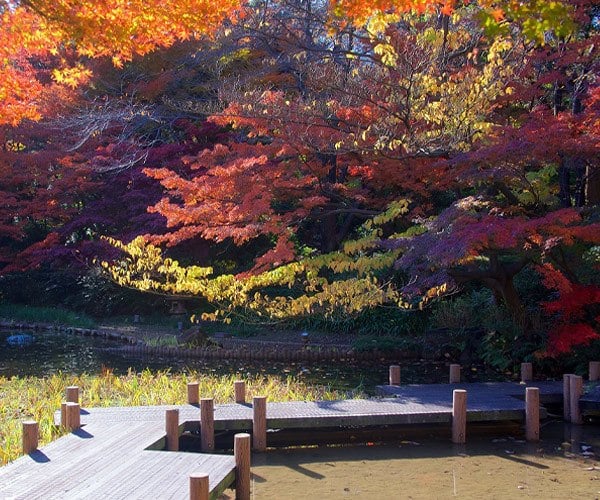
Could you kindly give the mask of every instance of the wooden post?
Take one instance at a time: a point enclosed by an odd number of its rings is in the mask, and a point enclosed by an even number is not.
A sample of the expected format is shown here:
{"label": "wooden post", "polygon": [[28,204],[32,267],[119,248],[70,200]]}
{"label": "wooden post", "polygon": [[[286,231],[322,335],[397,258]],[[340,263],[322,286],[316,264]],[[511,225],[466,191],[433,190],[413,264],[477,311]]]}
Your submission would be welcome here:
{"label": "wooden post", "polygon": [[571,375],[570,378],[570,419],[571,423],[576,424],[582,424],[582,417],[579,405],[579,400],[583,393],[583,381],[581,376]]}
{"label": "wooden post", "polygon": [[201,452],[209,452],[214,451],[215,444],[214,431],[214,402],[212,398],[202,398],[200,401],[200,416],[201,424],[200,428],[201,432]]}
{"label": "wooden post", "polygon": [[39,429],[38,422],[29,420],[30,421],[22,421],[22,442],[23,454],[27,455],[36,450],[38,447]]}
{"label": "wooden post", "polygon": [[81,424],[80,423],[80,407],[78,403],[70,402],[66,402],[66,424],[67,422],[66,428],[72,431],[73,430],[80,428]]}
{"label": "wooden post", "polygon": [[77,386],[68,386],[66,389],[66,401],[68,402],[79,403],[79,387]]}
{"label": "wooden post", "polygon": [[539,409],[540,403],[539,388],[527,387],[525,396],[526,408],[526,441],[539,441],[540,435],[540,424]]}
{"label": "wooden post", "polygon": [[588,376],[589,381],[596,381],[600,380],[600,362],[598,361],[590,361],[589,364],[589,378]]}
{"label": "wooden post", "polygon": [[192,473],[190,476],[190,500],[209,500],[209,474],[198,472],[200,473]]}
{"label": "wooden post", "polygon": [[167,409],[165,415],[166,445],[166,451],[179,451],[179,409]]}
{"label": "wooden post", "polygon": [[389,368],[389,385],[397,386],[401,385],[401,367],[398,365],[391,365]]}
{"label": "wooden post", "polygon": [[252,433],[253,443],[253,450],[258,451],[266,451],[266,397],[262,396],[255,396],[253,399],[253,429]]}
{"label": "wooden post", "polygon": [[60,423],[62,427],[67,428],[68,424],[67,423],[67,403],[62,401],[61,406],[61,418]]}
{"label": "wooden post", "polygon": [[467,390],[455,389],[453,392],[452,423],[452,442],[456,444],[462,444],[466,443],[466,421],[467,399]]}
{"label": "wooden post", "polygon": [[563,377],[563,418],[565,422],[571,422],[570,399],[570,380],[571,374],[564,374]]}
{"label": "wooden post", "polygon": [[250,468],[250,462],[251,456],[250,447],[250,435],[246,433],[239,433],[234,436],[234,453],[236,468],[236,500],[250,500],[250,487],[251,483]]}
{"label": "wooden post", "polygon": [[244,404],[246,401],[246,387],[245,382],[241,380],[236,380],[238,381],[234,381],[234,386],[235,402],[239,404]]}
{"label": "wooden post", "polygon": [[528,382],[533,380],[533,368],[532,363],[528,362],[523,362],[525,363],[521,363],[521,382],[527,383]]}
{"label": "wooden post", "polygon": [[199,383],[197,382],[189,382],[187,385],[187,396],[188,404],[194,405],[199,403]]}
{"label": "wooden post", "polygon": [[452,384],[456,383],[460,383],[461,375],[461,365],[457,364],[451,364],[449,368],[449,383]]}

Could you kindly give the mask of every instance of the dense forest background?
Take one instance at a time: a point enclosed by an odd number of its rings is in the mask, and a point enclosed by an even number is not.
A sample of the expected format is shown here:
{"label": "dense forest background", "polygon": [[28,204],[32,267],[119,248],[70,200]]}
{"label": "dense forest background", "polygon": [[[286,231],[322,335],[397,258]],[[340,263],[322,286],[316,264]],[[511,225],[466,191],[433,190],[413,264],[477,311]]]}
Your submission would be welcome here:
{"label": "dense forest background", "polygon": [[164,2],[124,2],[119,13],[100,2],[91,10],[86,2],[0,2],[2,48],[0,142],[0,301],[61,306],[99,316],[149,313],[163,306],[165,296],[179,295],[197,319],[358,332],[392,344],[434,331],[500,367],[516,359],[583,355],[581,344],[600,351],[600,210],[600,113],[599,48],[600,12],[595,1],[531,2],[388,2],[338,2],[333,6],[321,0],[254,1],[242,7],[235,2]]}

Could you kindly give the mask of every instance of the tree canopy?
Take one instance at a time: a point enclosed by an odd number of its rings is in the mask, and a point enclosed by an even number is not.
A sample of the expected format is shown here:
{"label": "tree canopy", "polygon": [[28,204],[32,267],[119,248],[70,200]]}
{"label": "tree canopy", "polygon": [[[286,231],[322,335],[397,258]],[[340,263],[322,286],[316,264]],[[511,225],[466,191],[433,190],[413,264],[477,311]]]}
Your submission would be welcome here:
{"label": "tree canopy", "polygon": [[[0,212],[0,257],[6,270],[31,268],[53,259],[89,266],[97,257],[113,280],[127,287],[206,298],[215,308],[204,317],[223,318],[240,312],[263,318],[352,313],[381,304],[415,310],[475,282],[489,289],[497,302],[527,331],[528,307],[515,285],[515,277],[528,268],[551,290],[536,306],[554,317],[554,347],[565,350],[568,322],[588,325],[570,341],[587,341],[598,334],[597,304],[599,167],[600,89],[598,78],[599,14],[594,2],[583,0],[557,2],[381,0],[375,2],[298,0],[230,2],[51,2],[47,1],[2,2],[0,85],[2,145],[0,188],[6,201]],[[552,292],[579,302],[567,311],[556,307]],[[127,255],[122,260],[105,246],[105,240]]]}

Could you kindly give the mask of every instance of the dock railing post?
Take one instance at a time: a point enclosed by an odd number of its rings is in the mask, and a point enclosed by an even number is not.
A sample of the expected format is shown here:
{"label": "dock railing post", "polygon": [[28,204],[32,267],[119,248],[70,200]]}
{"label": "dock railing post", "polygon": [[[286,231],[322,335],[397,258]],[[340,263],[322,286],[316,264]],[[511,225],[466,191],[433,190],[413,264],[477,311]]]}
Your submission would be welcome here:
{"label": "dock railing post", "polygon": [[525,362],[521,363],[521,382],[526,383],[533,380],[533,367],[532,363],[528,362]]}
{"label": "dock railing post", "polygon": [[199,383],[197,382],[190,382],[188,383],[187,384],[187,398],[188,404],[193,405],[195,405],[199,403]]}
{"label": "dock railing post", "polygon": [[166,444],[166,451],[179,451],[179,409],[167,409],[165,415]]}
{"label": "dock railing post", "polygon": [[190,475],[190,500],[209,500],[209,475],[205,473],[199,472]]}
{"label": "dock railing post", "polygon": [[526,408],[525,412],[526,414],[526,441],[539,441],[540,435],[540,422],[539,411],[540,401],[539,388],[527,387],[525,396]]}
{"label": "dock railing post", "polygon": [[467,390],[455,389],[453,392],[452,421],[452,442],[456,444],[462,444],[466,443],[466,422],[467,400]]}
{"label": "dock railing post", "polygon": [[63,402],[62,401],[60,410],[61,412],[60,421],[60,425],[65,428],[67,428],[67,402]]}
{"label": "dock railing post", "polygon": [[251,454],[250,435],[246,433],[239,433],[234,436],[234,453],[236,469],[236,500],[250,500],[250,492],[251,478],[250,474]]}
{"label": "dock railing post", "polygon": [[201,443],[201,452],[209,452],[214,451],[215,444],[214,429],[214,400],[211,398],[202,398],[200,401],[200,421]]}
{"label": "dock railing post", "polygon": [[246,388],[245,381],[240,380],[236,380],[235,382],[234,380],[234,390],[235,402],[239,404],[244,404],[246,401]]}
{"label": "dock railing post", "polygon": [[571,422],[570,399],[570,380],[571,374],[564,374],[563,377],[563,418],[565,422]]}
{"label": "dock railing post", "polygon": [[389,367],[389,385],[398,386],[402,385],[401,384],[401,367],[398,365],[392,365],[390,366]]}
{"label": "dock railing post", "polygon": [[66,401],[68,402],[79,403],[79,387],[77,386],[68,386],[66,389]]}
{"label": "dock railing post", "polygon": [[583,393],[583,381],[581,376],[574,375],[570,375],[570,418],[570,422],[574,424],[582,424],[582,417],[579,404],[579,400]]}
{"label": "dock railing post", "polygon": [[449,371],[449,383],[452,384],[456,383],[460,383],[461,379],[461,365],[457,364],[450,364]]}
{"label": "dock railing post", "polygon": [[72,431],[81,427],[80,419],[80,404],[73,402],[66,402],[66,428],[71,431]]}
{"label": "dock railing post", "polygon": [[600,362],[598,361],[590,361],[589,364],[589,371],[588,380],[591,381],[596,381],[600,380]]}
{"label": "dock railing post", "polygon": [[27,455],[34,451],[38,448],[39,434],[39,426],[37,421],[29,420],[22,422],[22,444],[23,454]]}
{"label": "dock railing post", "polygon": [[253,450],[260,452],[266,450],[266,428],[267,430],[266,421],[266,397],[262,396],[255,396],[253,399],[253,430],[252,432]]}

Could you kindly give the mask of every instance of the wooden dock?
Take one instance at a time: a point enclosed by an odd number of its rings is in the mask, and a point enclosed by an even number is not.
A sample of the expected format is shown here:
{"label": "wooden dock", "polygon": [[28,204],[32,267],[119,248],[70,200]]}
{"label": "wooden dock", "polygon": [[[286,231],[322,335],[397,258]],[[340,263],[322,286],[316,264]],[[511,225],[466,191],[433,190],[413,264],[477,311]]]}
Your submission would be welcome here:
{"label": "wooden dock", "polygon": [[[201,471],[209,474],[211,496],[215,497],[235,482],[235,462],[232,456],[220,454],[158,451],[165,448],[165,411],[172,408],[179,411],[180,431],[200,431],[200,404],[188,404],[177,406],[160,406],[82,409],[80,415],[82,427],[46,446],[0,469],[0,499],[108,498],[121,499],[154,498],[189,498],[189,475]],[[290,429],[387,426],[413,424],[451,424],[453,390],[467,389],[466,421],[525,420],[525,384],[491,383],[486,384],[457,384],[380,386],[381,391],[392,397],[335,401],[268,403],[266,411],[266,427],[270,429]],[[253,431],[254,408],[250,402],[214,405],[214,430]],[[555,402],[562,398],[562,382],[536,382],[528,385],[540,388],[540,403]],[[545,410],[540,407],[540,417],[545,417]]]}

